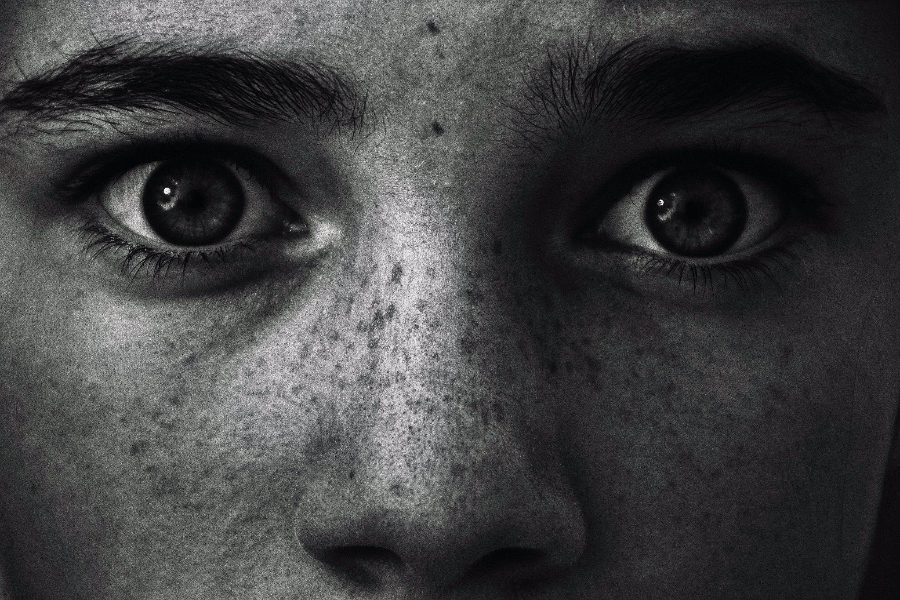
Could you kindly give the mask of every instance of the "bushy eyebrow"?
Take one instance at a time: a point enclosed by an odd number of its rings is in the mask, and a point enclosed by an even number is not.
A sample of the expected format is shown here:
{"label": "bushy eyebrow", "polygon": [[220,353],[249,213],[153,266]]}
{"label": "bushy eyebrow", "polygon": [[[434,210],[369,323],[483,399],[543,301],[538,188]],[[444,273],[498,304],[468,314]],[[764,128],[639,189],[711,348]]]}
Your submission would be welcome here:
{"label": "bushy eyebrow", "polygon": [[566,52],[549,54],[544,66],[526,80],[526,103],[517,109],[528,125],[543,126],[549,117],[565,127],[589,122],[627,120],[640,125],[659,125],[731,109],[755,110],[761,112],[776,110],[814,111],[829,120],[887,111],[886,106],[877,94],[853,77],[821,64],[784,44],[765,42],[747,42],[700,48],[655,45],[646,41],[636,41],[615,50],[592,51],[589,44],[573,46]]}
{"label": "bushy eyebrow", "polygon": [[79,54],[60,66],[17,83],[0,101],[0,123],[14,115],[31,124],[66,124],[66,119],[85,114],[125,113],[140,114],[190,112],[208,116],[229,124],[242,125],[264,122],[310,121],[359,130],[366,114],[366,98],[357,91],[346,78],[324,65],[310,61],[286,61],[243,51],[169,48],[163,45],[119,41],[100,45]]}

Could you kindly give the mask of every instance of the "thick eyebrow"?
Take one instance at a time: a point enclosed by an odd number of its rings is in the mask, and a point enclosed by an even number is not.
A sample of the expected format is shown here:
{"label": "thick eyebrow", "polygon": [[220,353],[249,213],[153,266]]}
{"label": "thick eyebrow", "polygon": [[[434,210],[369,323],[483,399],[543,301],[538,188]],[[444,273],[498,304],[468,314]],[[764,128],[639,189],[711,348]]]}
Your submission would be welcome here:
{"label": "thick eyebrow", "polygon": [[282,60],[242,51],[232,52],[207,49],[193,50],[175,49],[157,45],[121,41],[97,46],[77,55],[61,66],[19,82],[0,99],[0,124],[13,115],[30,124],[66,124],[69,118],[75,120],[86,114],[124,113],[138,116],[189,112],[207,116],[229,124],[242,125],[264,122],[310,121],[359,130],[366,112],[366,101],[343,76],[319,63]]}
{"label": "thick eyebrow", "polygon": [[705,48],[663,47],[644,41],[636,41],[611,52],[593,52],[589,43],[560,54],[551,54],[543,67],[526,81],[526,102],[523,108],[516,107],[529,125],[540,126],[550,117],[558,120],[563,127],[600,121],[628,120],[640,125],[661,125],[736,108],[764,113],[777,110],[786,110],[801,113],[814,111],[830,122],[888,110],[879,95],[851,76],[821,64],[793,49],[777,43],[740,43]]}

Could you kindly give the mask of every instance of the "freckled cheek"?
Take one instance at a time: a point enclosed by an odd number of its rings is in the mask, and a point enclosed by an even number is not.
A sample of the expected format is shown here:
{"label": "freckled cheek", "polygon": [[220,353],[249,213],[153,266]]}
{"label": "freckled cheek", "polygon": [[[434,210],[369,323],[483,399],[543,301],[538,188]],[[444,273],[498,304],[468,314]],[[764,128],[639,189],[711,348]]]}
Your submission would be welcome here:
{"label": "freckled cheek", "polygon": [[173,358],[182,356],[180,348],[159,338],[142,337],[137,330],[127,343],[103,336],[103,323],[68,325],[59,323],[35,333],[7,339],[1,355],[16,357],[15,363],[0,367],[0,395],[3,399],[0,427],[5,484],[20,494],[32,494],[39,500],[20,503],[37,511],[62,511],[61,521],[74,532],[88,527],[114,535],[109,527],[119,519],[134,520],[136,507],[142,521],[152,522],[175,509],[180,513],[233,514],[258,512],[261,504],[279,493],[278,463],[272,432],[293,425],[270,421],[252,409],[252,399],[236,398],[223,388],[223,377],[199,359],[173,366]]}
{"label": "freckled cheek", "polygon": [[[629,331],[626,323],[611,322],[601,336],[585,326],[559,336],[568,340],[556,355],[562,368],[552,387],[567,455],[584,491],[583,499],[594,527],[602,529],[604,542],[635,553],[685,553],[685,530],[708,546],[729,539],[753,538],[747,544],[762,544],[789,537],[778,532],[801,530],[815,538],[825,522],[833,524],[840,500],[833,492],[841,485],[841,456],[848,434],[839,415],[852,390],[847,361],[824,362],[814,348],[799,356],[798,351],[764,352],[745,343],[741,352],[720,350],[729,344],[666,338],[658,327]],[[640,531],[650,523],[661,532],[654,549],[639,548]],[[700,546],[691,550],[701,557],[705,549]],[[768,339],[766,348],[779,346]],[[706,341],[716,337],[697,336]]]}

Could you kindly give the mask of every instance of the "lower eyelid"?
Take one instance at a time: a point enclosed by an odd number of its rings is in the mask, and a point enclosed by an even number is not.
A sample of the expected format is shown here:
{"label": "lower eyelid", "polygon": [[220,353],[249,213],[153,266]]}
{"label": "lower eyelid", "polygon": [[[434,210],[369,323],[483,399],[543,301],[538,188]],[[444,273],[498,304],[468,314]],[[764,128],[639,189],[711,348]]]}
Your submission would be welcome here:
{"label": "lower eyelid", "polygon": [[689,288],[693,292],[709,290],[711,293],[724,292],[735,289],[744,292],[755,292],[767,287],[780,287],[781,283],[778,275],[792,272],[796,264],[797,254],[789,248],[773,248],[767,251],[749,257],[727,262],[704,264],[660,257],[642,257],[643,264],[639,270],[640,274],[662,274],[676,281],[682,287]]}
{"label": "lower eyelid", "polygon": [[[184,298],[211,294],[260,281],[278,265],[280,258],[275,244],[268,240],[251,241],[202,252],[175,253],[154,249],[128,240],[90,217],[85,217],[76,226],[76,241],[79,245],[81,265],[105,288],[147,298]],[[306,277],[311,263],[307,260],[307,264],[293,265],[294,277]]]}
{"label": "lower eyelid", "polygon": [[[765,292],[780,293],[802,278],[805,266],[804,255],[811,251],[807,235],[796,231],[785,233],[774,243],[748,254],[739,255],[726,261],[704,263],[696,261],[661,259],[655,256],[652,262],[644,257],[644,263],[638,275],[657,276],[663,274],[676,283],[682,291],[690,292],[694,296],[702,294],[727,300],[747,300]],[[678,272],[672,267],[678,264]]]}
{"label": "lower eyelid", "polygon": [[612,285],[642,297],[656,296],[668,302],[683,303],[688,307],[701,303],[715,304],[748,301],[770,292],[779,293],[801,278],[805,263],[803,256],[811,250],[808,240],[809,232],[795,229],[778,236],[764,248],[741,254],[726,260],[696,260],[662,256],[639,248],[579,243],[566,254],[576,257],[573,275],[582,280],[587,274],[590,281],[596,277],[606,285]]}
{"label": "lower eyelid", "polygon": [[182,297],[209,294],[262,280],[274,272],[279,273],[278,281],[300,281],[309,277],[312,269],[326,256],[335,240],[336,233],[326,226],[318,227],[314,237],[309,230],[285,231],[278,235],[243,239],[230,244],[176,251],[152,247],[127,237],[103,222],[104,218],[89,214],[79,214],[66,228],[77,233],[74,242],[78,244],[82,262],[112,288],[121,288],[141,296]]}

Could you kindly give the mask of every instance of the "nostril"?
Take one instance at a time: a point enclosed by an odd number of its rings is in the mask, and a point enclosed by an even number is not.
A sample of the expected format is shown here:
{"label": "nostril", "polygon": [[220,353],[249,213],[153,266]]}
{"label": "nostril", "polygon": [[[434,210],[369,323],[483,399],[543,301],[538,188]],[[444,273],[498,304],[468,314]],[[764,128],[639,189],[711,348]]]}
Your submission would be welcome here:
{"label": "nostril", "polygon": [[377,589],[382,585],[385,573],[402,571],[403,566],[402,559],[392,551],[378,546],[350,545],[324,548],[311,551],[317,559],[327,566],[330,570],[345,580],[365,589]]}
{"label": "nostril", "polygon": [[548,576],[547,557],[544,551],[526,548],[510,547],[495,550],[483,556],[471,566],[469,574],[473,579],[494,578],[519,581],[544,578]]}

